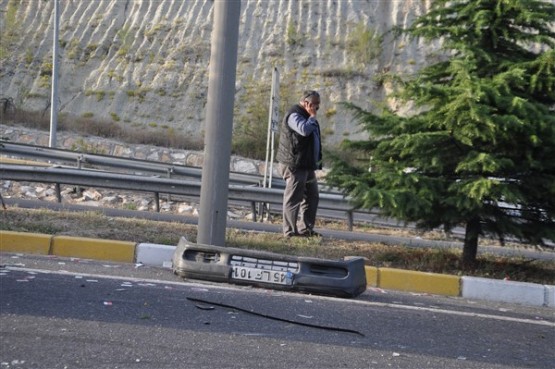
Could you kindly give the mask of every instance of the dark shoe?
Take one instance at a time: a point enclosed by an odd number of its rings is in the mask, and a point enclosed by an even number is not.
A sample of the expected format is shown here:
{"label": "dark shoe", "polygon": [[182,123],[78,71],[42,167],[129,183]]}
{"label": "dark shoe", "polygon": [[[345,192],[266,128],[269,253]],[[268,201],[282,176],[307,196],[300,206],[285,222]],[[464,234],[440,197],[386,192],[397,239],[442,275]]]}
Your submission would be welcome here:
{"label": "dark shoe", "polygon": [[309,229],[300,234],[301,236],[306,237],[321,237],[321,234],[318,233],[313,230]]}

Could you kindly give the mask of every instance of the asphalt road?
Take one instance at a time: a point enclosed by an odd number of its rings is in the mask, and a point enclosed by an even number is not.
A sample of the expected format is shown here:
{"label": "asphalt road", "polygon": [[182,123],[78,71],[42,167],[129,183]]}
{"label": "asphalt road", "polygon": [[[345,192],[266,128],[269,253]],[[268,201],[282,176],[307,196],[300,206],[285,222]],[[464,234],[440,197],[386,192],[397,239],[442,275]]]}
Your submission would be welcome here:
{"label": "asphalt road", "polygon": [[555,368],[555,318],[552,309],[471,301],[459,298],[400,293],[371,289],[355,299],[342,299],[261,289],[183,280],[165,269],[135,265],[41,256],[0,254],[0,368],[443,368]]}

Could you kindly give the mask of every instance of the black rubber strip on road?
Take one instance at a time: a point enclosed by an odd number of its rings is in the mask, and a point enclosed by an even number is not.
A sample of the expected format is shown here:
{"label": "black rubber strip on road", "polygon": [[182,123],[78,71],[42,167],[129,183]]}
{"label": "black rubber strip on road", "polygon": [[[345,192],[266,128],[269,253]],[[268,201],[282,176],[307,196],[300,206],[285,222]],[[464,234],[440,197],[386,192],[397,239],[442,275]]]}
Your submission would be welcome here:
{"label": "black rubber strip on road", "polygon": [[350,329],[338,327],[326,326],[308,323],[278,317],[256,312],[235,306],[222,303],[189,297],[187,299],[194,302],[212,305],[228,308],[254,315],[278,321],[299,325],[313,328],[349,333],[356,334],[365,337],[365,335],[358,331]]}

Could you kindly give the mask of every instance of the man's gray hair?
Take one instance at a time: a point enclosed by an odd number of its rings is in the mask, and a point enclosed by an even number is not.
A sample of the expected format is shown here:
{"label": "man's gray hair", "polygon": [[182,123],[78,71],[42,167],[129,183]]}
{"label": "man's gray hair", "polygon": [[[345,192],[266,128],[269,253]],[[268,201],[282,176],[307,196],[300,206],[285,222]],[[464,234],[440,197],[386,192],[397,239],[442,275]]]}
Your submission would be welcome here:
{"label": "man's gray hair", "polygon": [[301,100],[305,100],[314,96],[320,98],[320,96],[318,92],[314,90],[307,90],[303,92],[303,95]]}

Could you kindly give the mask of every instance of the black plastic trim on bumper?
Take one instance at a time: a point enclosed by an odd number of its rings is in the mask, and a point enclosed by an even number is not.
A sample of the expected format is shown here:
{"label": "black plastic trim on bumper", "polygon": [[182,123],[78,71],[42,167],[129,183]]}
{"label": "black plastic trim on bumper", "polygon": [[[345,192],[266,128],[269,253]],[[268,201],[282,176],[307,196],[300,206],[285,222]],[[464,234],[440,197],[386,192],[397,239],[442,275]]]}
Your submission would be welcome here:
{"label": "black plastic trim on bumper", "polygon": [[[173,272],[185,278],[205,280],[220,282],[253,285],[266,288],[330,295],[342,297],[353,297],[357,296],[366,290],[366,276],[363,258],[351,258],[347,260],[332,260],[292,256],[261,251],[190,243],[182,236],[173,255]],[[287,284],[277,284],[258,281],[237,279],[232,277],[233,266],[242,266],[259,270],[278,271],[288,276]]]}

